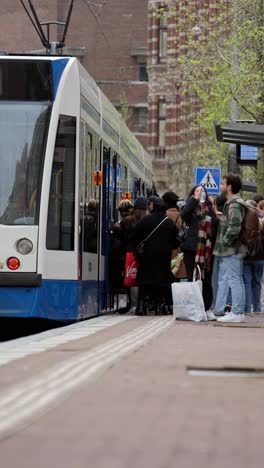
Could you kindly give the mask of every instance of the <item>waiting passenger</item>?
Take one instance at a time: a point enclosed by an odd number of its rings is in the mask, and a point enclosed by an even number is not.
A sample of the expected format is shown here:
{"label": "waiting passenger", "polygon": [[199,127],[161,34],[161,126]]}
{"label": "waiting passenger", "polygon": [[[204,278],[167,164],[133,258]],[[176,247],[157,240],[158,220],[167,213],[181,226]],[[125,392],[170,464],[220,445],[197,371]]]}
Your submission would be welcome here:
{"label": "waiting passenger", "polygon": [[130,200],[126,199],[122,200],[121,200],[118,207],[118,210],[120,214],[121,218],[122,219],[129,215],[130,214],[132,209],[133,209],[133,204]]}
{"label": "waiting passenger", "polygon": [[121,217],[121,221],[116,223],[112,224],[110,228],[109,245],[109,278],[110,286],[112,290],[120,291],[124,289],[123,283],[124,279],[124,272],[125,252],[121,238],[121,222],[128,216],[129,216],[133,208],[133,204],[129,199],[125,199],[120,201],[118,208]]}
{"label": "waiting passenger", "polygon": [[214,255],[219,257],[220,267],[219,265],[218,286],[215,307],[217,313],[223,313],[226,305],[226,300],[229,288],[231,288],[232,302],[232,312],[219,318],[218,321],[223,322],[239,323],[245,321],[244,309],[245,305],[245,290],[242,277],[243,261],[246,251],[246,246],[241,242],[239,237],[245,212],[244,203],[239,193],[242,186],[241,178],[236,174],[229,173],[223,176],[220,187],[222,194],[225,194],[227,201],[224,206],[223,212],[220,219],[219,227],[214,251]]}
{"label": "waiting passenger", "polygon": [[200,186],[194,186],[191,190],[185,206],[181,212],[182,219],[188,227],[186,237],[182,243],[181,248],[184,253],[184,261],[186,268],[188,281],[193,281],[193,276],[197,264],[200,268],[202,273],[203,291],[203,298],[208,320],[215,320],[214,314],[210,310],[213,298],[211,282],[212,264],[212,244],[214,233],[217,228],[218,222],[216,215],[208,198],[208,195],[205,188]]}
{"label": "waiting passenger", "polygon": [[138,222],[148,214],[147,205],[147,198],[143,196],[139,196],[135,201],[133,208],[130,212],[129,215],[122,219],[120,223],[120,236],[119,236],[122,246],[124,253],[132,249],[131,242],[131,238],[135,227]]}
{"label": "waiting passenger", "polygon": [[[124,261],[123,268],[125,271],[125,262],[126,252],[133,251],[133,246],[131,240],[136,224],[148,214],[147,205],[147,198],[143,196],[139,196],[134,202],[134,206],[129,215],[121,221],[120,226],[120,239],[123,253]],[[138,287],[132,287],[129,291],[129,312],[135,312],[137,304],[138,298]]]}
{"label": "waiting passenger", "polygon": [[180,214],[180,210],[177,204],[179,199],[178,195],[174,192],[169,191],[163,194],[162,198],[164,201],[166,205],[167,210],[166,211],[166,215],[172,219],[175,223],[178,229],[180,229],[182,225],[182,222]]}
{"label": "waiting passenger", "polygon": [[135,248],[150,235],[145,243],[143,252],[139,259],[139,265],[137,279],[139,286],[139,297],[136,315],[143,315],[146,313],[149,301],[153,302],[149,308],[156,313],[160,312],[163,305],[171,306],[171,292],[170,287],[171,261],[172,251],[180,246],[177,237],[177,229],[175,224],[170,218],[166,217],[166,205],[162,199],[156,199],[153,204],[153,212],[141,220],[135,227],[131,241],[134,248]]}
{"label": "waiting passenger", "polygon": [[255,203],[257,204],[261,201],[263,201],[264,200],[264,196],[262,194],[258,194],[258,193],[253,196],[253,201],[257,202]]}
{"label": "waiting passenger", "polygon": [[[248,314],[252,311],[255,313],[261,313],[261,293],[262,281],[264,266],[264,260],[261,254],[257,250],[253,253],[248,252],[248,253],[244,260],[243,267],[243,277],[245,289],[245,313]],[[247,200],[245,205],[254,206],[257,210],[257,203],[253,200]],[[260,226],[261,230],[264,230],[264,224],[262,223],[262,219],[260,216]],[[263,212],[264,210],[264,201],[260,201],[259,204],[263,203]]]}
{"label": "waiting passenger", "polygon": [[152,196],[149,196],[147,200],[148,200],[148,212],[151,213],[152,213],[153,209],[153,204],[158,198],[159,200],[159,197],[154,195],[150,195]]}
{"label": "waiting passenger", "polygon": [[259,219],[261,227],[261,231],[262,230],[264,229],[264,199],[260,201],[259,201],[257,205],[257,207],[259,214]]}

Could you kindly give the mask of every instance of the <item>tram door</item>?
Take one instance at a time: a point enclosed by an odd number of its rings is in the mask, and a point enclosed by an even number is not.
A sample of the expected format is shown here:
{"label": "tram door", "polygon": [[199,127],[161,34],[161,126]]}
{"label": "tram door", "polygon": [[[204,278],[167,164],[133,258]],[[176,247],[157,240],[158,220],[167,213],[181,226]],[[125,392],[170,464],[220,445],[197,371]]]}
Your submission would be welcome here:
{"label": "tram door", "polygon": [[117,154],[112,151],[111,148],[103,147],[103,183],[102,206],[102,254],[104,262],[103,266],[104,276],[105,280],[103,284],[102,304],[102,308],[106,309],[110,307],[110,282],[111,278],[109,278],[109,263],[110,237],[111,226],[116,220],[117,189],[117,170],[118,166],[117,161]]}
{"label": "tram door", "polygon": [[79,251],[79,277],[80,281],[79,290],[79,317],[85,317],[97,315],[99,308],[99,265],[100,251],[99,247],[100,229],[100,187],[95,184],[94,179],[94,172],[100,169],[100,145],[98,136],[89,129],[86,125],[82,123],[81,130],[80,186],[80,228]]}

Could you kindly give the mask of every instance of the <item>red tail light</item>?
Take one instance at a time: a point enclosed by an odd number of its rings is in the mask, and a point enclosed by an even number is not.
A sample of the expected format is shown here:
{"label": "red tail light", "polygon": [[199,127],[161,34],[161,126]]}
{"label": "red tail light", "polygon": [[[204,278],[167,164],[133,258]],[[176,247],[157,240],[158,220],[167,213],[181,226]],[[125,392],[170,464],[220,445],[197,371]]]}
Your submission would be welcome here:
{"label": "red tail light", "polygon": [[17,270],[20,266],[20,262],[18,258],[14,257],[10,257],[7,261],[7,265],[9,269],[15,271],[13,270]]}

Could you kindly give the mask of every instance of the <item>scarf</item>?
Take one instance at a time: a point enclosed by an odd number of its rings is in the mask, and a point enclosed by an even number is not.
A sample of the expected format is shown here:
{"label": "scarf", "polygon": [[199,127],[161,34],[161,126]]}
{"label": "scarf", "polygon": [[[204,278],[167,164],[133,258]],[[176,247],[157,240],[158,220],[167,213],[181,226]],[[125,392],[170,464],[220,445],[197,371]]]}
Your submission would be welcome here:
{"label": "scarf", "polygon": [[203,278],[204,276],[204,271],[210,271],[212,250],[211,246],[212,234],[212,221],[209,212],[208,208],[205,203],[198,205],[196,212],[198,216],[198,240],[196,248],[195,261],[195,265],[199,265],[201,269]]}

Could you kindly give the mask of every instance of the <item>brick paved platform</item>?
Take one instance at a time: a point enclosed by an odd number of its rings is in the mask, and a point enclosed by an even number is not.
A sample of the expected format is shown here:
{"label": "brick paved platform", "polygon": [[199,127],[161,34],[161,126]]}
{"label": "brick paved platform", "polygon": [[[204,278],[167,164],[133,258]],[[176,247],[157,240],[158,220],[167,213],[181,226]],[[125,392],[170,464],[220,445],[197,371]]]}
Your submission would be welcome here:
{"label": "brick paved platform", "polygon": [[[212,368],[255,369],[260,370],[264,368],[264,314],[247,317],[246,324],[233,324],[174,322],[153,339],[96,374],[53,405],[47,404],[45,411],[0,441],[1,468],[182,468],[259,468],[263,466],[264,454],[263,434],[264,408],[263,402],[264,382],[263,377],[219,376],[191,376],[188,367]],[[74,341],[38,355],[29,356],[0,368],[0,382],[5,382],[5,389],[14,382],[22,381],[26,378],[32,378],[57,363],[67,362],[70,357],[80,355],[87,348],[93,348],[128,332],[149,324],[153,317],[140,317],[89,337]]]}

